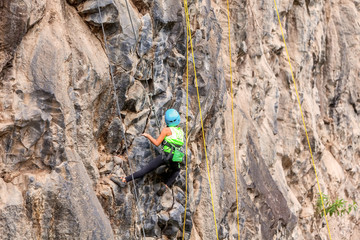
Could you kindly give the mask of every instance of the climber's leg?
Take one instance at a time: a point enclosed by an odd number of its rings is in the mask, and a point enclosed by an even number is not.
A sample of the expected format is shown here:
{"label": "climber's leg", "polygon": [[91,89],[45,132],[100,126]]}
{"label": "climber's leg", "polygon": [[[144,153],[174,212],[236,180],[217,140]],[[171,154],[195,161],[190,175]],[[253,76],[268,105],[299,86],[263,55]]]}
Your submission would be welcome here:
{"label": "climber's leg", "polygon": [[176,178],[179,174],[180,173],[180,169],[178,163],[173,163],[171,167],[171,171],[169,177],[167,178],[166,185],[169,187],[171,187],[174,183],[176,179]]}
{"label": "climber's leg", "polygon": [[150,161],[149,164],[140,170],[134,173],[133,172],[133,176],[131,175],[127,176],[125,179],[126,182],[128,182],[132,180],[132,178],[137,179],[137,178],[141,178],[146,174],[153,171],[160,166],[164,164],[165,164],[165,162],[162,156],[163,155],[160,155]]}

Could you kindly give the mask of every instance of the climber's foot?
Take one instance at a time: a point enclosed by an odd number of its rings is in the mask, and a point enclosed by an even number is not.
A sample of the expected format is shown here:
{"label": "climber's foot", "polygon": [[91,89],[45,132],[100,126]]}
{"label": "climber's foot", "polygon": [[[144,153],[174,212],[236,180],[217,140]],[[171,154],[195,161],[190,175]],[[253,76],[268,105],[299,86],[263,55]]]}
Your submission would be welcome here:
{"label": "climber's foot", "polygon": [[110,179],[112,181],[120,187],[124,187],[126,184],[126,179],[123,177],[112,176]]}
{"label": "climber's foot", "polygon": [[162,184],[160,188],[157,192],[158,195],[161,196],[166,192],[164,191],[170,190],[170,189],[166,184]]}

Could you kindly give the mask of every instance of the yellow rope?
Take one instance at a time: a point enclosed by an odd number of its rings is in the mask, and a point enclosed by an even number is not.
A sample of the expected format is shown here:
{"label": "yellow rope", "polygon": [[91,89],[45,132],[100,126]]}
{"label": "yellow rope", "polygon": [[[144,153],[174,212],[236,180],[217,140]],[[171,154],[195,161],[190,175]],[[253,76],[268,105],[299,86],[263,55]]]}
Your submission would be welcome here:
{"label": "yellow rope", "polygon": [[206,161],[208,177],[209,184],[211,197],[212,206],[216,233],[217,239],[219,239],[216,221],[216,217],[214,205],[210,175],[210,171],[209,167],[207,154],[205,137],[203,123],[200,100],[198,87],[196,70],[195,65],[194,53],[193,49],[191,33],[189,16],[187,4],[187,0],[184,0],[184,5],[186,18],[187,30],[189,34],[191,50],[192,54],[193,64],[194,70],[195,84],[197,91],[197,96],[199,107],[200,119],[201,121],[202,133],[204,144],[204,148]]}
{"label": "yellow rope", "polygon": [[236,201],[237,213],[238,233],[238,239],[240,239],[240,230],[239,211],[238,192],[237,182],[237,178],[236,153],[236,149],[235,132],[234,113],[233,94],[233,90],[232,83],[233,79],[232,75],[231,54],[231,49],[230,30],[230,18],[229,1],[227,0],[227,7],[228,25],[228,29],[229,39],[228,37],[229,43],[229,49],[230,77],[231,94],[232,114],[232,127],[233,137],[234,165],[235,184],[236,192]]}
{"label": "yellow rope", "polygon": [[331,240],[331,235],[329,226],[327,218],[322,194],[319,182],[315,164],[309,139],[303,114],[300,100],[296,85],[295,79],[294,77],[292,68],[288,51],[286,44],[286,43],[283,30],[281,23],[280,17],[277,6],[276,1],[277,0],[274,0],[275,8],[277,15],[281,31],[284,44],[289,64],[293,82],[295,88],[297,99],[299,106],[303,124],[304,126],[306,136],[310,152],[313,166],[315,173],[316,178],[319,191],[322,204],[325,218],[329,235],[330,239]]}
{"label": "yellow rope", "polygon": [[[186,221],[187,201],[187,184],[188,178],[187,180],[188,172],[188,156],[187,152],[188,144],[188,76],[189,72],[188,59],[188,31],[186,31],[186,136],[185,157],[186,161],[185,162],[186,169],[185,178],[185,209],[184,213],[183,232],[182,239],[184,240],[185,238],[185,228]],[[187,17],[186,20],[187,22]]]}

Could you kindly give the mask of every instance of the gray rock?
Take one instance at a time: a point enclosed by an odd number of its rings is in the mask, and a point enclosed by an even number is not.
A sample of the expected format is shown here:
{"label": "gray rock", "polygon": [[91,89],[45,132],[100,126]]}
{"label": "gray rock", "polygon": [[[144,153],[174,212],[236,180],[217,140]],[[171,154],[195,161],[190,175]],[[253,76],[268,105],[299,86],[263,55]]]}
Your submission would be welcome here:
{"label": "gray rock", "polygon": [[[36,100],[28,102],[31,107],[20,105],[19,111],[14,118],[16,127],[12,133],[14,140],[7,145],[7,150],[10,154],[6,166],[12,168],[16,164],[28,160],[35,156],[47,166],[53,168],[61,163],[65,159],[64,150],[64,128],[65,128],[63,115],[59,104],[54,95],[41,91],[36,91],[30,96]],[[17,157],[12,159],[11,155],[16,152]]]}
{"label": "gray rock", "polygon": [[175,198],[175,200],[179,203],[184,206],[185,204],[185,195],[183,191],[178,187],[173,187],[173,194]]}
{"label": "gray rock", "polygon": [[119,165],[120,165],[121,168],[122,166],[124,162],[125,161],[121,158],[117,156],[113,156],[113,160],[114,164]]}
{"label": "gray rock", "polygon": [[[73,163],[70,165],[64,164],[56,168],[56,170],[47,175],[43,182],[30,187],[26,194],[26,206],[28,217],[35,228],[39,222],[44,228],[39,229],[35,232],[44,238],[63,238],[69,235],[81,238],[87,238],[92,237],[99,238],[114,239],[109,222],[104,213],[102,208],[92,190],[88,177],[83,173],[87,173],[81,163]],[[97,216],[95,219],[89,216]]]}
{"label": "gray rock", "polygon": [[[264,163],[264,161],[257,161],[253,158],[259,158],[258,152],[253,141],[249,135],[247,147],[248,145],[247,157],[249,158],[250,166],[250,175],[260,195],[259,194],[258,198],[262,198],[262,202],[266,202],[266,207],[264,204],[264,211],[267,213],[262,216],[261,222],[262,234],[266,239],[266,236],[271,236],[274,234],[274,230],[271,226],[277,225],[277,222],[284,221],[288,224],[287,229],[291,230],[295,225],[297,221],[296,217],[290,210],[286,202],[284,197],[281,192],[275,189],[275,183],[271,177],[270,173]],[[266,183],[265,185],[262,183]]]}
{"label": "gray rock", "polygon": [[67,0],[67,2],[71,5],[75,5],[75,6],[87,0]]}
{"label": "gray rock", "polygon": [[150,109],[146,109],[141,112],[137,113],[128,113],[125,118],[124,122],[125,122],[127,139],[129,146],[135,137],[139,136],[143,133],[146,126],[147,120],[149,113]]}
{"label": "gray rock", "polygon": [[[129,4],[130,16],[128,11],[127,8],[125,0],[121,0],[117,1],[118,6],[119,14],[121,29],[121,33],[122,33],[127,36],[127,41],[135,43],[135,36],[136,34],[136,38],[139,39],[139,30],[141,26],[141,21],[139,17],[138,18],[137,10],[133,10],[135,9],[131,7],[130,1]],[[135,29],[131,28],[133,23],[134,28]],[[129,19],[131,15],[131,20]],[[131,25],[131,22],[132,19],[132,23]]]}
{"label": "gray rock", "polygon": [[[181,189],[185,189],[185,171],[181,171],[177,178],[176,177],[176,182],[175,180],[174,186],[176,186],[180,188]],[[179,192],[180,196],[179,194],[179,200],[178,200],[180,203],[181,191],[183,190],[180,190]],[[185,158],[183,161],[183,164],[185,164]]]}
{"label": "gray rock", "polygon": [[242,41],[240,45],[239,51],[238,55],[239,53],[239,56],[243,56],[246,55],[246,54],[248,50],[247,46],[245,41]]}
{"label": "gray rock", "polygon": [[4,33],[0,39],[0,45],[2,46],[0,50],[0,71],[1,73],[4,67],[13,57],[15,51],[17,47],[21,41],[27,30],[28,11],[28,7],[24,1],[18,1],[6,1],[2,2],[0,9],[0,32]]}
{"label": "gray rock", "polygon": [[115,117],[109,126],[108,130],[107,139],[107,147],[109,152],[112,153],[116,153],[121,147],[121,146],[123,139],[123,133],[124,135],[122,124],[119,118],[117,117]]}
{"label": "gray rock", "polygon": [[145,166],[152,157],[152,152],[150,146],[149,140],[146,138],[142,136],[138,136],[136,137],[135,137],[132,143],[132,147],[130,151],[129,152],[129,157],[133,162],[136,168],[137,169],[132,169],[135,171],[141,169],[141,167]]}
{"label": "gray rock", "polygon": [[110,60],[113,64],[118,65],[122,68],[127,71],[130,71],[133,67],[133,61],[131,58],[131,54],[135,46],[135,42],[133,38],[130,38],[126,35],[121,33],[111,37],[108,41],[109,51],[108,55]]}
{"label": "gray rock", "polygon": [[133,0],[132,2],[135,7],[136,5],[137,10],[143,15],[145,15],[151,8],[151,6],[153,2],[152,0]]}
{"label": "gray rock", "polygon": [[123,109],[126,99],[126,94],[130,86],[131,87],[134,83],[134,78],[130,75],[122,72],[120,73],[115,74],[114,78],[117,96],[120,109],[121,110]]}
{"label": "gray rock", "polygon": [[220,239],[224,239],[228,238],[229,234],[228,228],[227,230],[226,227],[222,225],[220,225],[219,232],[219,237]]}
{"label": "gray rock", "polygon": [[189,233],[191,233],[193,225],[192,216],[191,218],[192,214],[189,210],[189,208],[187,211],[185,225],[185,231]]}
{"label": "gray rock", "polygon": [[0,218],[2,222],[0,225],[0,231],[2,232],[2,236],[15,239],[28,238],[34,237],[30,230],[25,227],[27,223],[26,218],[26,210],[23,205],[24,200],[21,193],[20,189],[11,183],[7,183],[0,177],[0,187],[1,191],[0,206]]}
{"label": "gray rock", "polygon": [[184,213],[184,207],[180,204],[177,202],[175,202],[173,208],[170,210],[169,215],[169,224],[173,225],[179,228],[182,226],[182,216]]}
{"label": "gray rock", "polygon": [[175,226],[171,225],[167,226],[163,231],[163,234],[170,237],[175,237],[179,230],[179,228]]}
{"label": "gray rock", "polygon": [[[157,118],[160,122],[164,117],[164,115],[168,107],[170,107],[170,104],[173,96],[171,92],[168,91],[164,93],[153,97],[153,101],[155,105],[155,113],[157,117]],[[156,116],[151,116],[154,117]],[[153,115],[153,112],[152,113]]]}
{"label": "gray rock", "polygon": [[168,221],[169,221],[169,216],[168,212],[164,211],[160,211],[162,212],[158,213],[158,222],[157,222],[159,227],[162,229],[166,226]]}
{"label": "gray rock", "polygon": [[110,161],[111,162],[106,163],[104,167],[99,170],[100,174],[109,174],[113,171],[114,167],[114,162]]}
{"label": "gray rock", "polygon": [[128,129],[131,126],[135,126],[136,129],[139,133],[143,131],[145,127],[144,121],[144,117],[146,119],[150,111],[149,109],[144,109],[144,110],[138,113],[129,113],[125,116],[124,123],[125,121],[125,125]]}
{"label": "gray rock", "polygon": [[[163,115],[167,107],[178,109],[185,130],[186,98],[186,38],[182,3],[174,0],[129,0],[130,14],[134,24],[133,30],[124,0],[100,1],[103,18],[98,15],[97,1],[69,0],[65,1],[27,0],[0,1],[0,197],[0,233],[7,239],[109,239],[141,239],[141,223],[139,215],[143,216],[148,239],[175,239],[180,237],[185,220],[185,239],[213,239],[215,235],[200,120],[191,54],[189,62],[189,156],[187,184],[183,168],[171,191],[161,191],[161,168],[143,178],[121,188],[105,175],[125,176],[131,163],[136,172],[162,151],[139,134],[146,132],[157,138],[164,126]],[[235,126],[241,235],[246,239],[307,239],[326,238],[326,222],[320,234],[312,226],[317,217],[301,210],[314,201],[314,173],[310,164],[302,122],[293,91],[292,82],[272,1],[254,1],[252,8],[244,1],[230,1]],[[319,178],[322,189],[350,201],[358,198],[359,169],[356,165],[359,148],[359,67],[357,61],[360,51],[358,40],[359,1],[300,1],[282,1],[279,6],[294,72],[299,84],[301,101],[316,163],[320,160]],[[216,213],[221,238],[237,239],[237,231],[231,119],[230,86],[226,13],[219,11],[219,3],[211,1],[190,1],[189,8],[201,108]],[[356,215],[332,220],[334,230],[358,240]],[[112,84],[109,80],[109,61],[114,74],[123,123],[118,119]],[[105,55],[100,23],[104,23],[109,45],[109,59]],[[149,112],[147,92],[153,93],[155,113]],[[122,124],[126,132],[129,155],[125,151],[121,135]],[[183,219],[185,183],[188,191],[187,215]],[[347,180],[331,181],[344,173]],[[135,200],[134,189],[139,194],[139,205]],[[159,130],[155,122],[156,117],[162,122]],[[330,158],[336,169],[325,163]],[[113,153],[118,154],[124,161],[114,158]]]}
{"label": "gray rock", "polygon": [[145,218],[144,223],[144,229],[147,237],[148,236],[156,236],[155,232],[157,221],[158,223],[158,218],[156,214],[153,214],[148,217]]}
{"label": "gray rock", "polygon": [[31,28],[43,18],[45,14],[46,0],[36,0],[31,2],[31,6],[30,15],[28,22],[28,28]]}
{"label": "gray rock", "polygon": [[148,53],[152,46],[153,33],[152,26],[152,22],[151,18],[149,14],[147,14],[142,17],[142,27],[140,33],[139,40],[138,44],[137,51],[140,57],[142,57]]}
{"label": "gray rock", "polygon": [[[77,8],[79,12],[84,18],[84,20],[95,26],[100,26],[101,23],[106,24],[113,24],[119,21],[118,20],[119,13],[115,4],[113,0],[104,0],[100,1],[96,0],[88,0],[77,7]],[[100,15],[98,7],[99,9],[100,7],[101,14],[102,15]]]}
{"label": "gray rock", "polygon": [[139,62],[137,66],[136,72],[134,76],[137,80],[150,80],[152,72],[152,68],[151,61],[147,60],[143,58],[139,61]]}
{"label": "gray rock", "polygon": [[127,95],[128,96],[126,100],[124,108],[133,112],[135,112],[137,113],[144,109],[148,105],[146,99],[147,101],[147,94],[143,86],[140,82],[136,81],[135,81],[134,85],[129,88]]}
{"label": "gray rock", "polygon": [[21,141],[25,148],[29,149],[32,147],[39,141],[43,134],[45,130],[45,123],[40,121],[38,122],[34,121],[36,122],[30,123],[25,127],[23,127],[20,131]]}
{"label": "gray rock", "polygon": [[[172,42],[173,30],[175,33],[178,29],[174,29],[175,24],[172,29],[163,28],[158,34],[157,37],[154,41],[154,48],[155,48],[153,64],[153,69],[154,91],[155,95],[165,92],[168,87],[170,69],[166,61],[167,57],[171,54],[171,49],[173,46],[173,40]],[[175,34],[176,37],[179,34]]]}
{"label": "gray rock", "polygon": [[152,15],[157,25],[166,24],[171,22],[175,22],[180,21],[179,14],[181,13],[182,9],[180,2],[173,0],[166,1],[164,0],[155,0],[152,7]]}
{"label": "gray rock", "polygon": [[56,52],[52,50],[57,48],[52,41],[51,38],[46,36],[42,36],[39,40],[41,47],[36,47],[33,53],[33,57],[31,61],[31,72],[33,81],[35,85],[35,90],[43,91],[50,94],[54,94],[57,75],[59,70],[58,66],[60,63],[60,59],[56,56]]}

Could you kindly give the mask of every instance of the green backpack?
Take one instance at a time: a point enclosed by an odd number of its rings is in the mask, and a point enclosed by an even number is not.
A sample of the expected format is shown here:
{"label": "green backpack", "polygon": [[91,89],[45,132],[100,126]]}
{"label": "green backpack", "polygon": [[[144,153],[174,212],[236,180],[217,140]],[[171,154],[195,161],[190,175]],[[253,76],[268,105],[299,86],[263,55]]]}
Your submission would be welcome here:
{"label": "green backpack", "polygon": [[172,161],[174,162],[181,163],[183,160],[185,154],[178,148],[169,142],[166,142],[165,145],[168,144],[171,146],[171,151],[169,151],[173,153]]}

